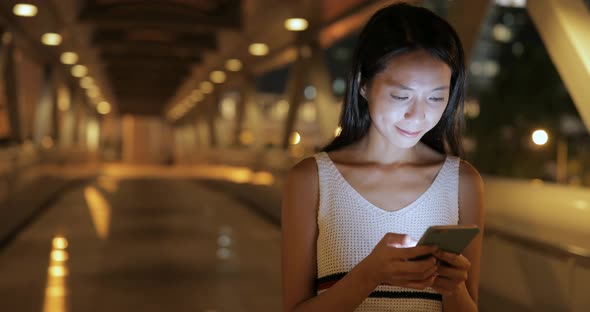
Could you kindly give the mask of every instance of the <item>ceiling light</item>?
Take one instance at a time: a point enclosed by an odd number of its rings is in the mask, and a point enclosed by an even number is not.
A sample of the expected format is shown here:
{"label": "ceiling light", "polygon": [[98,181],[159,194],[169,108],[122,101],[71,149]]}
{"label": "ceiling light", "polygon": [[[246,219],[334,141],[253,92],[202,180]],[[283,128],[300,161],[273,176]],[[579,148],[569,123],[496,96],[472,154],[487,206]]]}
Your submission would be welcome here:
{"label": "ceiling light", "polygon": [[256,56],[263,56],[269,53],[269,46],[263,43],[254,43],[249,46],[249,53]]}
{"label": "ceiling light", "polygon": [[60,59],[63,64],[72,65],[77,63],[79,58],[77,54],[73,52],[64,52],[63,54],[62,52]]}
{"label": "ceiling light", "polygon": [[200,102],[204,97],[200,90],[195,90],[191,93],[190,98],[191,100],[195,102]]}
{"label": "ceiling light", "polygon": [[213,92],[214,86],[211,82],[207,81],[205,81],[200,84],[200,89],[203,94],[209,94]]}
{"label": "ceiling light", "polygon": [[90,88],[95,87],[93,78],[89,77],[91,76],[85,76],[87,77],[83,77],[80,81],[80,86],[85,89],[89,89]]}
{"label": "ceiling light", "polygon": [[61,44],[62,40],[62,36],[56,33],[46,33],[42,36],[41,40],[43,44],[51,46],[57,46]]}
{"label": "ceiling light", "polygon": [[285,20],[284,25],[287,30],[294,31],[302,31],[308,28],[308,22],[306,19],[300,18],[292,18]]}
{"label": "ceiling light", "polygon": [[96,98],[100,96],[100,92],[97,87],[93,89],[89,89],[85,92],[87,93],[88,97],[92,98]]}
{"label": "ceiling light", "polygon": [[226,74],[222,71],[217,70],[210,73],[210,78],[212,82],[220,84],[221,83],[225,82],[226,78]]}
{"label": "ceiling light", "polygon": [[80,78],[85,76],[88,74],[88,70],[86,66],[82,65],[74,65],[71,70],[71,74],[75,77],[76,77]]}
{"label": "ceiling light", "polygon": [[35,5],[22,3],[20,4],[16,4],[13,8],[13,13],[18,16],[28,17],[32,17],[36,15],[38,11],[37,7]]}
{"label": "ceiling light", "polygon": [[241,70],[243,65],[241,61],[237,59],[228,59],[225,64],[225,68],[229,71],[236,72]]}
{"label": "ceiling light", "polygon": [[105,115],[111,112],[111,107],[110,103],[105,101],[102,101],[98,103],[97,108],[97,112],[100,114]]}

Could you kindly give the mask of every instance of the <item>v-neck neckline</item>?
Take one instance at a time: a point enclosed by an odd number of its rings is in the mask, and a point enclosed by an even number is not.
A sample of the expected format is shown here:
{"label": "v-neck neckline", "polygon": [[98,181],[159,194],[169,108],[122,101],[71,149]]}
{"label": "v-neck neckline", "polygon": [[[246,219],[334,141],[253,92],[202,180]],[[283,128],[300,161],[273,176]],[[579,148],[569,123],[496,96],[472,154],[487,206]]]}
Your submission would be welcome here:
{"label": "v-neck neckline", "polygon": [[392,211],[384,209],[374,204],[370,201],[349,183],[348,181],[342,174],[336,165],[327,152],[323,152],[330,165],[335,172],[337,176],[349,191],[362,202],[368,206],[382,213],[391,215],[395,215],[400,214],[410,209],[415,206],[431,193],[434,186],[438,184],[441,174],[449,162],[449,155],[446,156],[442,166],[438,171],[435,177],[429,186],[413,201],[403,207]]}

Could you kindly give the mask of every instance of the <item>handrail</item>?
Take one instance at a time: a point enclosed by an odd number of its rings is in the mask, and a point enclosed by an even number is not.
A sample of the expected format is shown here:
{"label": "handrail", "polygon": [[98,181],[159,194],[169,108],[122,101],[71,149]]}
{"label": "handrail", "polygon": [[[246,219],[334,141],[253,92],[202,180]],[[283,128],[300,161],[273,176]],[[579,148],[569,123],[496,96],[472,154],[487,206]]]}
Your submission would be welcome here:
{"label": "handrail", "polygon": [[515,243],[526,248],[546,253],[550,253],[560,257],[573,258],[586,266],[590,266],[590,250],[582,247],[568,244],[564,244],[542,241],[537,240],[503,230],[497,227],[486,225],[484,232],[484,235],[489,235],[501,238],[507,241]]}
{"label": "handrail", "polygon": [[[519,245],[525,248],[539,251],[552,254],[559,257],[568,258],[573,258],[577,262],[586,266],[590,267],[590,250],[579,246],[568,244],[561,244],[557,242],[553,242],[543,241],[514,233],[493,225],[486,223],[485,226],[484,235],[494,236]],[[259,157],[256,159],[261,159],[264,157]],[[214,158],[219,160],[220,158]]]}

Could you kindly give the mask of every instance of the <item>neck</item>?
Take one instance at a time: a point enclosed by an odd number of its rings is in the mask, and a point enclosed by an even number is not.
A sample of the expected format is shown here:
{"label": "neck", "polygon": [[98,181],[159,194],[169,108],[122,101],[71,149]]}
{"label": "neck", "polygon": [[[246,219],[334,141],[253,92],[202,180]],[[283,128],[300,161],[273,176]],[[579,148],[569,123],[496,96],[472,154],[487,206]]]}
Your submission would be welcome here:
{"label": "neck", "polygon": [[390,164],[416,162],[418,158],[418,152],[419,144],[413,146],[409,148],[401,148],[394,145],[379,133],[375,128],[371,127],[371,128],[365,137],[358,142],[357,148],[364,161],[382,164]]}

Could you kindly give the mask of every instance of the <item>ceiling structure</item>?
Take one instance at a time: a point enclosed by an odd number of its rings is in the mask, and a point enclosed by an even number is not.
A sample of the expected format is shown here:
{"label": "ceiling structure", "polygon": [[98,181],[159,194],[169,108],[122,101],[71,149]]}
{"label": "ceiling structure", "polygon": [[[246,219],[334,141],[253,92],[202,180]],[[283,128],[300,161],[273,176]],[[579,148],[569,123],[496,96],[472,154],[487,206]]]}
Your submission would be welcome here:
{"label": "ceiling structure", "polygon": [[89,23],[93,28],[89,43],[100,50],[100,59],[111,86],[113,95],[119,104],[121,113],[140,114],[160,114],[162,105],[173,95],[176,89],[190,74],[191,67],[200,62],[205,51],[215,51],[217,47],[216,30],[223,29],[239,31],[241,20],[241,0],[162,0],[158,1],[136,0],[87,0],[78,17],[80,23]]}
{"label": "ceiling structure", "polygon": [[[258,74],[294,60],[294,42],[300,39],[296,33],[286,30],[283,24],[287,18],[304,17],[310,22],[308,37],[318,37],[324,46],[358,28],[371,13],[391,0],[247,0],[65,0],[2,0],[0,4],[0,22],[20,37],[27,37],[24,49],[33,51],[43,63],[58,64],[61,53],[70,51],[79,54],[78,63],[87,67],[88,73],[100,91],[100,97],[94,101],[106,100],[113,104],[114,111],[120,114],[158,115],[163,116],[183,98],[209,78],[210,73],[215,70],[224,70],[224,63],[231,58],[239,59],[251,73]],[[23,2],[34,4],[40,9],[36,17],[17,17],[12,14],[13,5]],[[39,39],[45,31],[62,34],[63,42],[59,47],[42,46]],[[253,42],[262,42],[268,45],[270,52],[264,57],[251,55],[247,48]],[[236,83],[231,72],[225,86]],[[70,71],[71,66],[60,64],[64,70]]]}

